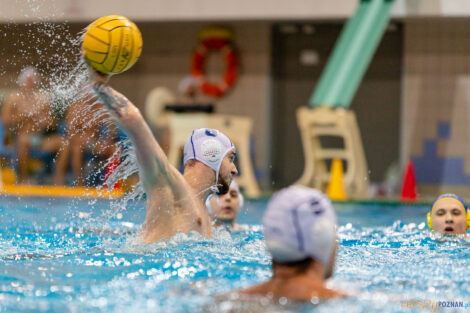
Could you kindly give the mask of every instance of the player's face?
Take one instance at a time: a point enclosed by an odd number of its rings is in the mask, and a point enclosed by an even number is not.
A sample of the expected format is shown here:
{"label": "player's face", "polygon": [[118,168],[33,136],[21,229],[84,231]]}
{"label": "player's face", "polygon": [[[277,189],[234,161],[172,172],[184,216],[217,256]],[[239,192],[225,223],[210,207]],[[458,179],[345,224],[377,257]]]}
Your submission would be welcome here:
{"label": "player's face", "polygon": [[216,194],[221,195],[225,194],[229,191],[229,187],[233,178],[238,172],[234,162],[236,156],[235,149],[232,149],[224,158],[220,167],[218,182],[219,186],[218,185],[219,192]]}
{"label": "player's face", "polygon": [[459,201],[452,199],[442,199],[437,202],[432,214],[432,219],[433,229],[437,232],[447,234],[466,234],[466,217],[465,210]]}
{"label": "player's face", "polygon": [[231,221],[235,220],[236,216],[238,215],[240,203],[238,190],[232,186],[230,186],[228,193],[224,194],[225,195],[216,196],[211,199],[211,209],[213,216],[213,218],[224,221]]}

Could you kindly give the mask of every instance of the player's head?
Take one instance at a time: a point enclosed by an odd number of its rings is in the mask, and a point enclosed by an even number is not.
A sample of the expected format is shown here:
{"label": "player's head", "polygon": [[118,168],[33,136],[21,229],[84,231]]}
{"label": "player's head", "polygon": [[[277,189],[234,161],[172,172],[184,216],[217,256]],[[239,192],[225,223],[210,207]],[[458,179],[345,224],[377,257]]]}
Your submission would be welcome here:
{"label": "player's head", "polygon": [[465,234],[467,229],[470,225],[470,216],[468,213],[468,209],[462,198],[454,194],[447,193],[449,194],[444,194],[437,197],[432,206],[430,211],[427,216],[428,225],[430,229],[440,233],[449,234]]}
{"label": "player's head", "polygon": [[202,128],[194,130],[184,146],[184,164],[193,159],[202,163],[212,169],[215,173],[215,185],[218,189],[217,193],[224,194],[228,192],[232,178],[237,172],[237,171],[234,161],[236,154],[235,147],[227,136],[218,130],[206,128]]}
{"label": "player's head", "polygon": [[325,277],[331,276],[333,270],[336,248],[336,214],[328,197],[317,190],[302,186],[291,186],[276,193],[269,202],[263,217],[264,234],[267,247],[274,261],[279,264],[301,264],[312,259],[323,264],[325,271]]}

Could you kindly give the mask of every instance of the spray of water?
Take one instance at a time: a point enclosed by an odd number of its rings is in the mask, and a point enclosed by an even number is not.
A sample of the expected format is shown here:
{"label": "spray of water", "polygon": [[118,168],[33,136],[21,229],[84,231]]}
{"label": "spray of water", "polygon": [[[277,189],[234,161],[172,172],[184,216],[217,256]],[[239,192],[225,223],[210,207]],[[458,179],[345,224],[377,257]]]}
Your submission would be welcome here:
{"label": "spray of water", "polygon": [[[99,106],[90,85],[88,68],[82,57],[80,48],[84,31],[82,26],[61,22],[51,22],[60,18],[65,13],[51,12],[45,15],[44,11],[51,7],[60,7],[60,3],[50,4],[58,0],[15,0],[8,4],[14,6],[19,16],[35,22],[21,23],[11,23],[0,25],[0,54],[2,58],[0,62],[0,90],[10,90],[17,87],[16,81],[18,74],[23,67],[30,66],[35,68],[39,71],[40,81],[39,92],[48,96],[50,100],[51,112],[56,120],[63,119],[71,104],[81,102],[87,104],[78,109],[71,122],[80,124],[84,128],[91,128],[98,124],[105,129],[111,129],[114,125],[105,110]],[[83,166],[83,171],[90,171],[95,180],[102,182],[100,187],[112,190],[119,181],[123,181],[138,172],[138,167],[134,149],[129,139],[123,138],[117,142],[108,142],[112,155],[105,160],[95,156]],[[104,224],[125,209],[128,202],[133,199],[140,199],[144,193],[142,185],[139,181],[123,199],[111,201],[110,210],[103,217],[102,223]],[[86,144],[90,150],[103,149],[103,143],[98,137]],[[75,136],[79,130],[69,130],[67,137]],[[105,175],[106,168],[115,167],[111,174]],[[6,98],[7,93],[0,93],[0,102],[2,94]]]}
{"label": "spray of water", "polygon": [[[15,86],[17,73],[25,66],[32,66],[38,69],[41,77],[40,92],[48,95],[52,111],[56,118],[64,118],[69,108],[75,103],[84,103],[70,122],[80,124],[82,128],[91,128],[95,125],[100,125],[104,128],[111,129],[114,125],[107,112],[99,103],[90,85],[89,70],[82,56],[80,47],[84,33],[83,27],[67,23],[55,23],[40,18],[36,21],[25,24],[10,23],[2,26],[2,43],[0,47],[0,53],[6,57],[0,63],[0,72],[11,79],[1,82],[7,87]],[[131,176],[138,174],[139,169],[133,145],[128,138],[122,138],[118,143],[107,142],[112,153],[105,161],[99,157],[93,156],[83,167],[84,172],[90,172],[95,179],[102,182],[100,187],[111,191],[118,182],[127,180]],[[102,214],[99,218],[88,217],[89,224],[96,223],[105,226],[114,218],[121,216],[129,201],[142,198],[144,194],[143,184],[139,181],[122,199],[110,201],[110,209]],[[30,11],[23,16],[31,16],[43,10],[45,6],[46,0],[29,0]],[[86,144],[90,150],[102,149],[103,142],[99,140],[93,140]],[[78,134],[79,130],[68,130],[68,137]],[[107,168],[114,168],[111,173],[104,174]],[[209,189],[214,190],[216,185],[200,192],[205,193]],[[95,201],[91,200],[88,205],[93,206]],[[77,213],[71,210],[72,217]],[[54,21],[55,16],[49,18]]]}

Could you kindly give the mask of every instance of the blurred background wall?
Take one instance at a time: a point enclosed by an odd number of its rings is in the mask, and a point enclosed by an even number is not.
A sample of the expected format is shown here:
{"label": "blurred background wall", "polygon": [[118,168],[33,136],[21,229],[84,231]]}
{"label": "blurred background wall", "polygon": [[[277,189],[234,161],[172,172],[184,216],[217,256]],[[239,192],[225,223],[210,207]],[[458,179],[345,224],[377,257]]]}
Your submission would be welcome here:
{"label": "blurred background wall", "polygon": [[426,194],[450,190],[464,194],[469,192],[470,178],[470,149],[469,145],[470,131],[470,42],[467,37],[470,27],[470,18],[441,18],[439,19],[415,19],[407,21],[405,29],[405,38],[402,116],[402,159],[411,159],[415,165],[418,184],[422,192]]}
{"label": "blurred background wall", "polygon": [[[273,25],[273,82],[272,99],[273,105],[272,134],[276,141],[272,148],[273,178],[276,187],[282,187],[293,182],[299,178],[303,170],[304,162],[300,135],[297,125],[295,112],[298,107],[307,105],[314,85],[318,81],[343,25],[343,22],[311,23],[282,23]],[[361,132],[372,181],[382,181],[387,168],[399,158],[399,133],[401,82],[402,47],[403,35],[402,24],[393,22],[386,33],[358,91],[351,107],[356,113]]]}
{"label": "blurred background wall", "polygon": [[[232,2],[215,0],[193,1],[116,1],[104,0],[97,3],[90,0],[32,1],[1,1],[0,8],[3,34],[0,38],[2,53],[8,57],[1,58],[0,89],[7,91],[15,88],[16,73],[31,59],[21,60],[22,49],[36,49],[34,45],[18,44],[36,27],[29,22],[52,21],[74,36],[78,35],[89,22],[99,16],[113,13],[125,15],[137,22],[143,34],[144,46],[140,60],[130,71],[113,77],[112,84],[142,108],[149,90],[157,86],[166,86],[176,92],[178,81],[190,72],[191,54],[197,43],[197,34],[203,27],[217,24],[233,29],[240,58],[240,75],[237,84],[227,96],[216,102],[216,112],[250,116],[255,120],[253,133],[254,159],[258,179],[265,189],[279,188],[298,180],[303,169],[303,154],[295,118],[295,110],[307,102],[345,21],[354,11],[358,1],[352,0],[282,1],[270,0]],[[470,187],[470,150],[467,146],[470,98],[468,94],[470,63],[470,43],[466,37],[470,26],[470,0],[397,0],[393,9],[392,20],[352,105],[359,122],[372,182],[384,181],[387,169],[395,161],[402,165],[410,158],[415,164],[420,191],[424,194],[451,187],[466,190]],[[207,71],[216,80],[226,65],[220,56],[214,55],[208,59]],[[43,48],[46,54],[35,55],[36,61],[47,62],[56,50]],[[47,34],[39,33],[37,42],[47,45],[49,41]],[[200,101],[215,102],[207,97]],[[79,51],[66,51],[72,55]],[[15,21],[13,29],[10,21]]]}
{"label": "blurred background wall", "polygon": [[[120,14],[139,21],[188,21],[253,20],[267,20],[342,19],[349,17],[354,11],[357,5],[357,0],[295,0],[291,1],[275,0],[259,0],[255,1],[247,0],[230,1],[210,0],[169,0],[141,0],[127,1],[105,0],[98,1],[90,0],[13,0],[0,2],[0,19],[4,21],[13,21],[18,22],[45,19],[59,21],[77,21],[92,20],[104,15],[115,14]],[[470,3],[466,0],[396,0],[391,14],[396,18],[423,17],[443,17],[456,16],[464,17],[470,15]]]}
{"label": "blurred background wall", "polygon": [[[270,103],[270,23],[262,22],[231,22],[223,24],[233,30],[236,37],[235,41],[240,57],[240,74],[236,85],[227,96],[216,101],[202,95],[197,98],[204,103],[214,103],[216,112],[220,113],[249,116],[254,119],[253,140],[255,147],[254,160],[260,179],[267,179],[267,170],[269,145]],[[139,107],[143,110],[147,95],[154,87],[161,86],[167,87],[176,94],[179,81],[185,76],[190,74],[192,53],[197,45],[197,34],[205,26],[210,24],[197,22],[161,23],[138,23],[143,36],[144,45],[142,54],[136,65],[124,74],[114,76],[110,83],[126,95]],[[48,48],[49,36],[39,31],[32,25],[19,24],[13,27],[4,25],[3,31],[9,31],[10,35],[0,39],[0,51],[4,57],[0,61],[0,66],[3,70],[0,80],[0,88],[6,92],[10,89],[15,89],[18,72],[26,65],[36,63],[42,68],[50,67],[51,57],[57,50]],[[209,78],[218,81],[225,68],[225,63],[222,57],[214,55],[209,57],[205,67]],[[68,24],[65,30],[77,37],[87,24]],[[72,51],[62,51],[65,55],[70,54],[70,62],[77,62],[73,56],[80,52],[77,48]],[[41,46],[24,42],[24,38],[28,38],[31,34]],[[22,54],[35,56],[22,60]],[[37,54],[36,49],[42,53]]]}

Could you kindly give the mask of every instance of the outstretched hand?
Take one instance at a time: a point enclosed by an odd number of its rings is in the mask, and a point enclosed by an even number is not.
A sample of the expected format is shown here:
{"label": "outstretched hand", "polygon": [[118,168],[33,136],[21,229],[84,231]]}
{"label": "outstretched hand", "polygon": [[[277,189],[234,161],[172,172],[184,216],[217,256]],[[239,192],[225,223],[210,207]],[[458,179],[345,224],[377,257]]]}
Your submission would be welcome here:
{"label": "outstretched hand", "polygon": [[107,83],[108,82],[111,75],[99,72],[92,67],[88,62],[84,54],[85,53],[82,53],[81,58],[83,62],[86,66],[88,70],[88,72],[89,78],[92,83],[97,82]]}
{"label": "outstretched hand", "polygon": [[110,76],[109,74],[104,74],[95,70],[93,67],[89,66],[88,67],[89,77],[92,82],[93,83],[97,82],[104,83],[106,84],[109,80]]}
{"label": "outstretched hand", "polygon": [[101,101],[111,112],[115,114],[119,117],[122,117],[123,113],[127,110],[129,101],[126,97],[112,88],[108,86],[104,83],[100,81],[93,81],[93,89]]}
{"label": "outstretched hand", "polygon": [[126,97],[109,86],[107,84],[111,75],[109,74],[104,74],[95,70],[94,68],[87,64],[88,71],[90,80],[94,91],[100,100],[103,105],[108,109],[110,113],[116,117],[121,118],[125,114],[128,109],[128,106],[130,102]]}

